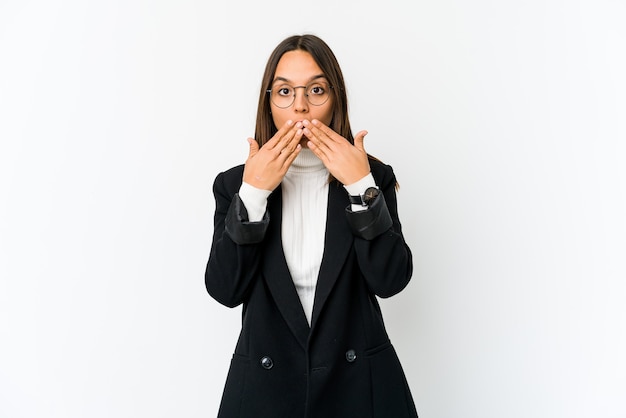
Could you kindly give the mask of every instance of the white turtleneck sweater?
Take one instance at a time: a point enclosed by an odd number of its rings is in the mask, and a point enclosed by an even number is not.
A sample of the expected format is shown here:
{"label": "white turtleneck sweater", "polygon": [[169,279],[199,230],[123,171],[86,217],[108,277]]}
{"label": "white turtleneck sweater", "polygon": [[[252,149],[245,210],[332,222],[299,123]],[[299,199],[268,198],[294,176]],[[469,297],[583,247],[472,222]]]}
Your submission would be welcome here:
{"label": "white turtleneck sweater", "polygon": [[323,255],[326,225],[329,179],[329,173],[320,159],[307,149],[303,149],[291,165],[282,182],[282,211],[281,238],[286,261],[307,319],[310,325],[317,280]]}
{"label": "white turtleneck sweater", "polygon": [[[282,212],[281,235],[283,250],[288,267],[307,319],[310,326],[316,286],[324,249],[328,198],[329,172],[318,157],[310,150],[305,148],[301,150],[282,180]],[[248,212],[249,221],[253,222],[260,221],[265,213],[269,191],[256,188],[244,182],[240,188],[239,195]],[[366,188],[375,184],[371,173],[358,182],[344,187],[352,194],[363,193]],[[366,208],[352,205],[352,210],[362,210]]]}

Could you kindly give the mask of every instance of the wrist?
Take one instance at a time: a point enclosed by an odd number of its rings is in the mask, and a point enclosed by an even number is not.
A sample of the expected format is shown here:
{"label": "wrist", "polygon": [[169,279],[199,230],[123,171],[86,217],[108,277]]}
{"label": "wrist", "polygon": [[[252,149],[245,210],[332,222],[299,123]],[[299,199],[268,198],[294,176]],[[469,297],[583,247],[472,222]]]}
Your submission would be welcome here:
{"label": "wrist", "polygon": [[369,173],[356,182],[349,184],[345,184],[344,187],[350,196],[355,196],[364,194],[366,190],[370,187],[376,187],[376,183],[370,171]]}
{"label": "wrist", "polygon": [[370,206],[371,204],[376,198],[380,194],[380,190],[376,186],[372,186],[367,188],[363,194],[353,195],[349,195],[350,204],[354,205],[366,207]]}

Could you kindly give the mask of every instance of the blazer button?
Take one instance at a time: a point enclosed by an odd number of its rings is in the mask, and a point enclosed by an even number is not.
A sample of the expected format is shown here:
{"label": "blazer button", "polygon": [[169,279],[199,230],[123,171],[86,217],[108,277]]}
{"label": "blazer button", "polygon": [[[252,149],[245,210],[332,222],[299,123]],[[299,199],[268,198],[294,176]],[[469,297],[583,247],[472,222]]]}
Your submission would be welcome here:
{"label": "blazer button", "polygon": [[347,351],[345,357],[346,355],[346,360],[351,363],[355,361],[357,357],[355,350],[351,349]]}
{"label": "blazer button", "polygon": [[273,367],[273,363],[272,359],[268,356],[265,356],[261,358],[260,363],[263,368],[267,370],[269,370]]}

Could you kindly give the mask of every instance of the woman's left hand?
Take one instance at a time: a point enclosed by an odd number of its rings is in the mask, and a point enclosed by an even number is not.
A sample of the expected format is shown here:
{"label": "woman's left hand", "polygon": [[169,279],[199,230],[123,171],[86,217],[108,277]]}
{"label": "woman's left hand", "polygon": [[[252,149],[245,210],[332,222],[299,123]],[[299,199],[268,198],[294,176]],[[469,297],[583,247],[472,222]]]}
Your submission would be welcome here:
{"label": "woman's left hand", "polygon": [[311,151],[317,155],[332,175],[343,184],[347,185],[355,183],[367,175],[370,171],[368,157],[363,145],[364,137],[368,132],[364,130],[357,133],[354,139],[354,146],[346,139],[318,120],[315,119],[311,121],[303,120],[304,129],[303,133],[309,141],[307,144]]}

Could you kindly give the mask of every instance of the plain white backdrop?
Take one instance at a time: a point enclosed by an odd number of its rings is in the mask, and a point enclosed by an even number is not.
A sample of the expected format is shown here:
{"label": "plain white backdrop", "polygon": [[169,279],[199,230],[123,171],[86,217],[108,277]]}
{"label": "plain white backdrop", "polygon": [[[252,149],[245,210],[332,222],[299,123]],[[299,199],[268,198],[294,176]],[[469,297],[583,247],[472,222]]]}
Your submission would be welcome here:
{"label": "plain white backdrop", "polygon": [[0,5],[0,418],[215,417],[242,311],[220,306],[205,293],[203,273],[210,245],[214,204],[210,185],[218,172],[245,161],[248,136],[252,136],[259,86],[266,59],[276,44],[291,33],[315,33],[327,41],[336,54],[346,76],[353,129],[368,129],[367,150],[393,166],[401,185],[398,197],[405,236],[414,253],[415,277],[403,293],[382,302],[388,330],[403,363],[421,418],[626,418],[626,88],[626,6],[621,0],[427,1],[210,2],[197,0],[157,1],[1,0]]}

